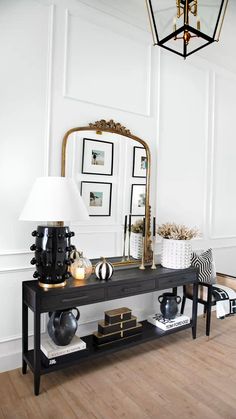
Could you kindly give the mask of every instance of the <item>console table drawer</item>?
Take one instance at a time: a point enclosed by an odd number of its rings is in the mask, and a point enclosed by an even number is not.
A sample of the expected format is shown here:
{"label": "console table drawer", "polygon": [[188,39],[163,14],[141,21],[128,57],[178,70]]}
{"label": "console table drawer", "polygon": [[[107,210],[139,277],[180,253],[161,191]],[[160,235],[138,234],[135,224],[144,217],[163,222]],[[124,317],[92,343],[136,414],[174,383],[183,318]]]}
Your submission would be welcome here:
{"label": "console table drawer", "polygon": [[74,293],[70,293],[62,295],[54,296],[49,296],[41,301],[41,311],[52,311],[58,309],[64,309],[88,304],[93,303],[97,301],[101,301],[105,299],[105,292],[104,288],[96,288],[98,289],[86,290],[81,290],[77,295]]}
{"label": "console table drawer", "polygon": [[176,287],[190,283],[196,282],[197,279],[195,275],[194,274],[191,278],[189,274],[188,276],[183,275],[178,278],[171,277],[161,278],[156,281],[158,281],[157,288],[161,289],[165,289],[169,288]]}
{"label": "console table drawer", "polygon": [[155,279],[151,280],[146,280],[142,282],[134,281],[133,283],[114,286],[108,288],[108,298],[116,298],[130,296],[128,295],[141,294],[150,291],[155,290]]}

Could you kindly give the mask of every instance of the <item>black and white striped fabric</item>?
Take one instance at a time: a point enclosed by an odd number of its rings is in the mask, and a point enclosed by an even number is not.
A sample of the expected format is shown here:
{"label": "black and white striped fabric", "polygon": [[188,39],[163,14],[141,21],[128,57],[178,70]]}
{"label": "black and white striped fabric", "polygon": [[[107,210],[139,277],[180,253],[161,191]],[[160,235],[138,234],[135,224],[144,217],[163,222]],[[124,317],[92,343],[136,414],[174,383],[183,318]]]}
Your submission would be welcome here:
{"label": "black and white striped fabric", "polygon": [[213,287],[213,295],[216,301],[216,317],[222,319],[229,315],[236,314],[236,292],[232,289],[228,287],[222,285],[218,285],[216,283]]}
{"label": "black and white striped fabric", "polygon": [[102,260],[104,261],[99,262],[95,267],[95,273],[98,279],[102,280],[106,280],[110,279],[113,273],[113,269],[114,271],[112,264],[109,263],[109,262]]}
{"label": "black and white striped fabric", "polygon": [[199,281],[205,283],[212,284],[216,282],[216,277],[213,258],[212,251],[212,249],[208,249],[200,254],[193,252],[191,262],[191,264],[199,269]]}

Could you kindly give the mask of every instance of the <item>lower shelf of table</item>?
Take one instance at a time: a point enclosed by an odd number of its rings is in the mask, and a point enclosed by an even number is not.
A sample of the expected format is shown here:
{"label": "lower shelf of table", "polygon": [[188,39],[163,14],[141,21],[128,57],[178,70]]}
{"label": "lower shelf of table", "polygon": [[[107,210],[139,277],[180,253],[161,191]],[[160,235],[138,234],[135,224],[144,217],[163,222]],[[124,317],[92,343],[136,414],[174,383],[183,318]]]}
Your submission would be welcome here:
{"label": "lower shelf of table", "polygon": [[[78,351],[76,359],[74,356],[72,361],[68,356],[68,361],[62,364],[54,365],[46,367],[41,363],[40,374],[45,374],[68,367],[72,365],[80,363],[89,359],[94,359],[101,356],[119,351],[145,342],[171,334],[179,332],[192,327],[192,323],[176,328],[167,331],[163,331],[160,329],[152,325],[146,321],[139,322],[143,325],[142,333],[133,337],[126,341],[114,342],[102,348],[98,348],[94,345],[93,340],[93,335],[85,336],[81,338],[86,342],[87,348],[85,351]],[[24,354],[24,359],[30,367],[33,372],[34,370],[34,350],[31,350]]]}

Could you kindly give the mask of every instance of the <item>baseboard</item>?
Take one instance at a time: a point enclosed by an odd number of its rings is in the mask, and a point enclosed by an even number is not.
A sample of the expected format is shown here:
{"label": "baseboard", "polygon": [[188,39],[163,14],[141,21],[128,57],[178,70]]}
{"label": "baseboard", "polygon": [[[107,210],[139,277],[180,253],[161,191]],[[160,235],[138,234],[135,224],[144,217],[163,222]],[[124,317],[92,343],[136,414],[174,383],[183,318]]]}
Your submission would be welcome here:
{"label": "baseboard", "polygon": [[22,357],[22,356],[21,352],[15,352],[17,353],[13,353],[5,355],[0,357],[0,373],[3,372],[15,369],[21,367]]}

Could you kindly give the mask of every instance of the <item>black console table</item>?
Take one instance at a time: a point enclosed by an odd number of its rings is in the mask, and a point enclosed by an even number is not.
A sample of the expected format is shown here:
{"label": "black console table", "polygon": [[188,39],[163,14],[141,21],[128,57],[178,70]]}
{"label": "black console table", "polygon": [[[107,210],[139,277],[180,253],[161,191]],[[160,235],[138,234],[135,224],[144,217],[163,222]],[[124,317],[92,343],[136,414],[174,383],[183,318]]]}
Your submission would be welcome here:
{"label": "black console table", "polygon": [[[147,268],[143,271],[136,268],[129,268],[115,271],[112,279],[107,282],[99,281],[93,275],[79,286],[78,281],[74,282],[70,279],[64,288],[57,288],[46,291],[39,286],[36,280],[22,282],[22,351],[23,355],[22,372],[26,374],[28,364],[34,375],[34,389],[35,395],[39,395],[40,381],[40,376],[88,359],[95,358],[110,353],[157,338],[189,328],[192,328],[192,338],[196,339],[197,313],[198,277],[197,270],[192,267],[182,270],[175,270],[163,268],[159,265],[155,271]],[[87,345],[87,351],[78,351],[78,357],[72,361],[68,357],[68,362],[64,364],[53,365],[46,368],[41,362],[40,339],[40,325],[41,314],[51,311],[67,309],[73,306],[79,306],[131,296],[172,288],[177,293],[177,287],[193,283],[193,295],[192,316],[191,323],[171,330],[165,331],[160,330],[146,321],[141,322],[143,326],[142,334],[124,342],[115,342],[111,345],[102,349],[97,349],[93,344],[93,336],[89,335],[83,338]],[[34,312],[34,350],[28,350],[28,307]]]}

